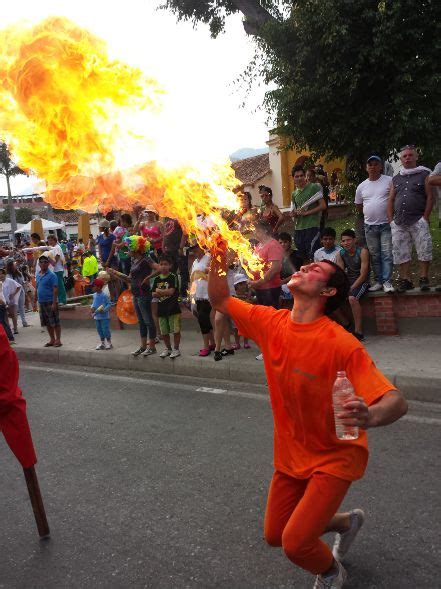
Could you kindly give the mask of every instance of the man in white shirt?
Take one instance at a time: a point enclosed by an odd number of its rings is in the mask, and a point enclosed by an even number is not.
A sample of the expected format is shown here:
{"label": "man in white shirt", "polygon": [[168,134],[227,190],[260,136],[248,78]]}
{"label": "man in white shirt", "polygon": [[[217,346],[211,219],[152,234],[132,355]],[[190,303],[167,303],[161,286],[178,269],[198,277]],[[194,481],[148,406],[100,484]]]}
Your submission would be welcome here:
{"label": "man in white shirt", "polygon": [[390,176],[382,174],[383,163],[381,157],[372,154],[367,160],[366,169],[369,177],[359,185],[356,190],[355,203],[359,211],[363,213],[366,242],[369,250],[372,268],[374,273],[375,283],[369,290],[378,291],[382,289],[386,292],[395,292],[392,283],[393,261],[391,228],[388,219],[387,206],[392,180]]}
{"label": "man in white shirt", "polygon": [[63,252],[59,244],[56,236],[52,234],[49,234],[47,241],[50,248],[49,253],[49,257],[52,270],[56,274],[58,281],[58,300],[59,304],[66,304],[67,298],[64,283],[64,268],[65,260]]}

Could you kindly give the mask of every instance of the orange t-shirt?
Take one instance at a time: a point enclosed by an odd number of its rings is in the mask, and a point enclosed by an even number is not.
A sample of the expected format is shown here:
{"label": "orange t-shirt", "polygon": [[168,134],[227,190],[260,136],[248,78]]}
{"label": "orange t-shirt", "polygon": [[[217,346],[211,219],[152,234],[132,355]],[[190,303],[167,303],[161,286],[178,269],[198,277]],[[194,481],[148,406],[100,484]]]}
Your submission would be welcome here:
{"label": "orange t-shirt", "polygon": [[238,328],[240,334],[253,339],[260,348],[263,354],[274,419],[274,465],[277,470],[297,478],[308,478],[316,471],[324,472],[346,480],[355,480],[362,477],[368,461],[367,433],[360,429],[359,439],[350,441],[336,438],[332,399],[332,388],[338,371],[345,370],[357,396],[363,397],[368,406],[373,404],[387,392],[396,389],[378,369],[360,342],[335,322],[324,316],[310,323],[303,324],[293,322],[289,310],[276,310],[271,307],[249,304],[235,298],[229,298],[228,311]]}

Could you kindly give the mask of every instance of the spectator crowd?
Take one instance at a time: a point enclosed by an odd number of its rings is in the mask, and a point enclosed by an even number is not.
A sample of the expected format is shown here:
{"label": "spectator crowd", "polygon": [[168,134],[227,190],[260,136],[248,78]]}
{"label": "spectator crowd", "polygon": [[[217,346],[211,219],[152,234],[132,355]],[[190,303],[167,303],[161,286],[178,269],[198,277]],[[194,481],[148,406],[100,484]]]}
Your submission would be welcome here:
{"label": "spectator crowd", "polygon": [[[121,213],[117,220],[100,220],[98,238],[59,240],[56,234],[50,233],[44,242],[38,233],[31,234],[29,242],[0,250],[0,321],[12,343],[18,332],[18,319],[24,328],[28,326],[26,314],[38,308],[41,324],[48,332],[47,348],[62,346],[59,307],[76,296],[91,295],[91,317],[95,322],[99,340],[96,350],[112,350],[110,315],[112,307],[124,291],[130,293],[138,322],[140,342],[133,355],[149,356],[157,353],[157,343],[162,342],[160,357],[174,359],[180,355],[181,327],[181,305],[188,305],[198,322],[202,345],[198,355],[205,357],[211,355],[218,361],[250,345],[247,339],[243,341],[230,317],[212,309],[208,295],[208,275],[210,256],[191,234],[187,236],[177,219],[161,218],[154,206],[147,206],[136,217],[128,213]],[[333,318],[363,341],[362,311],[360,301],[367,292],[403,293],[414,288],[411,272],[412,251],[415,247],[419,268],[418,285],[422,292],[430,290],[429,269],[432,258],[432,241],[429,222],[437,186],[441,188],[441,163],[432,171],[418,164],[418,152],[414,145],[405,145],[400,152],[401,169],[393,177],[379,155],[373,153],[366,161],[367,178],[357,186],[354,203],[363,219],[363,234],[347,228],[338,236],[333,228],[326,225],[329,184],[322,166],[310,169],[295,165],[292,170],[294,185],[291,210],[282,212],[273,201],[272,189],[260,186],[261,208],[253,207],[250,193],[239,193],[240,210],[224,212],[229,224],[249,239],[263,264],[263,275],[248,277],[238,259],[231,253],[227,277],[231,295],[258,304],[278,308],[293,305],[289,283],[292,275],[306,265],[327,259],[345,269],[351,286],[347,305],[334,313]],[[282,230],[288,219],[295,230]],[[208,220],[201,215],[198,222],[207,227]],[[393,285],[394,266],[398,273],[398,281]]]}

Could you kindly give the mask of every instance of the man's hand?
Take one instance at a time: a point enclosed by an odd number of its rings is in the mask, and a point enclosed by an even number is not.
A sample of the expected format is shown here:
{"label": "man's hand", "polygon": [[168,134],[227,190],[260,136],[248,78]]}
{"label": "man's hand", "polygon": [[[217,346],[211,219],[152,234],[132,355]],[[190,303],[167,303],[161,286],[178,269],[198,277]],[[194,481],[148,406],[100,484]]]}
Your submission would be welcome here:
{"label": "man's hand", "polygon": [[58,302],[53,302],[51,306],[52,311],[55,313],[57,312],[58,306]]}
{"label": "man's hand", "polygon": [[355,398],[343,404],[344,411],[336,415],[341,419],[344,426],[355,426],[366,430],[370,425],[370,419],[369,408],[362,397],[355,397]]}

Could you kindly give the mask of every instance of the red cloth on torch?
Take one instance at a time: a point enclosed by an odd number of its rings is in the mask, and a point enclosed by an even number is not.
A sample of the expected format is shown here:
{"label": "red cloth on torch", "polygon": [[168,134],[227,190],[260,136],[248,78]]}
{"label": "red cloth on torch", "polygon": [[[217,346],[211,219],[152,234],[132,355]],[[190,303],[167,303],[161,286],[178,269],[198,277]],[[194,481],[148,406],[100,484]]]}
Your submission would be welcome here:
{"label": "red cloth on torch", "polygon": [[0,428],[11,450],[24,468],[34,465],[37,461],[26,413],[26,403],[18,386],[19,370],[18,361],[15,353],[11,348],[4,329],[0,325]]}

